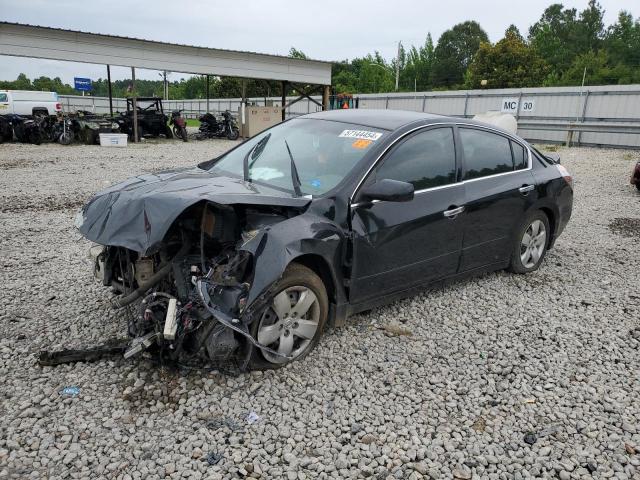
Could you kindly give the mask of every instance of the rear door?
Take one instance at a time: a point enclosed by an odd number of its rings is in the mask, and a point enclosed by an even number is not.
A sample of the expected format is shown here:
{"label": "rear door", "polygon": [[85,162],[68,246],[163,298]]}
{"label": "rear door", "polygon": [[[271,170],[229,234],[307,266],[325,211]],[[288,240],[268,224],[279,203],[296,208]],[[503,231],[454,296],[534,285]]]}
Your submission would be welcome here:
{"label": "rear door", "polygon": [[350,301],[354,304],[368,301],[385,294],[405,290],[416,285],[448,276],[456,272],[459,260],[463,232],[458,215],[449,213],[461,206],[464,199],[464,186],[459,182],[453,128],[449,126],[423,129],[405,138],[389,151],[366,180],[364,185],[385,178],[413,183],[415,189],[414,200],[407,202],[357,202],[352,206],[353,262]]}
{"label": "rear door", "polygon": [[458,126],[459,140],[464,159],[465,209],[465,229],[460,270],[467,271],[494,264],[504,263],[509,260],[513,244],[513,236],[525,213],[537,197],[528,151],[523,145],[496,131],[480,127]]}

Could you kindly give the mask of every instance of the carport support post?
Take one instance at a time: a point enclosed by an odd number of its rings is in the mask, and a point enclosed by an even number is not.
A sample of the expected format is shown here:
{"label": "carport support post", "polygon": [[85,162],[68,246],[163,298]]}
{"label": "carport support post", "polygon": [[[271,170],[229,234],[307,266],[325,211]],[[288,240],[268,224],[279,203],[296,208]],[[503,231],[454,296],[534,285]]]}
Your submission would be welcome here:
{"label": "carport support post", "polygon": [[134,135],[133,142],[136,143],[138,142],[138,133],[137,110],[137,100],[135,86],[135,67],[131,67],[132,77],[132,89],[133,97],[132,95],[133,118],[133,131]]}
{"label": "carport support post", "polygon": [[206,113],[210,112],[209,111],[209,107],[210,87],[210,77],[207,73],[206,78]]}
{"label": "carport support post", "polygon": [[323,89],[322,104],[322,110],[324,111],[329,110],[329,101],[331,89],[331,85],[325,85]]}
{"label": "carport support post", "polygon": [[109,106],[110,116],[113,117],[113,104],[112,89],[111,78],[110,69],[110,65],[107,65],[108,94],[109,98]]}
{"label": "carport support post", "polygon": [[281,100],[282,110],[281,116],[282,114],[282,120],[283,122],[286,118],[286,111],[285,113],[286,103],[287,83],[289,83],[285,81],[282,81],[282,96]]}

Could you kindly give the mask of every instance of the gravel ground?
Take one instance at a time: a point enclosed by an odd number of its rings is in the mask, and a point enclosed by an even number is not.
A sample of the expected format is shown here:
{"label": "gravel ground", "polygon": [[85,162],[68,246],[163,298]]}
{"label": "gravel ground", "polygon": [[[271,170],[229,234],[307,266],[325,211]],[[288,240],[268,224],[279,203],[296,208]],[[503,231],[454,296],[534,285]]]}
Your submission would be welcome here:
{"label": "gravel ground", "polygon": [[[254,372],[233,378],[195,372],[185,374],[151,365],[148,361],[112,361],[41,368],[35,364],[35,354],[42,349],[95,344],[125,332],[125,320],[108,307],[109,293],[94,283],[85,253],[89,245],[73,228],[74,213],[93,191],[136,173],[196,163],[230,147],[233,143],[224,140],[197,143],[159,142],[119,149],[79,146],[0,145],[0,283],[2,290],[0,354],[0,478],[290,478],[459,478],[640,478],[640,298],[638,193],[626,183],[637,152],[579,148],[560,150],[564,163],[575,176],[575,216],[537,273],[521,276],[500,272],[437,289],[354,318],[345,328],[327,332],[315,353],[279,371]],[[81,389],[76,397],[60,394],[69,385]]]}

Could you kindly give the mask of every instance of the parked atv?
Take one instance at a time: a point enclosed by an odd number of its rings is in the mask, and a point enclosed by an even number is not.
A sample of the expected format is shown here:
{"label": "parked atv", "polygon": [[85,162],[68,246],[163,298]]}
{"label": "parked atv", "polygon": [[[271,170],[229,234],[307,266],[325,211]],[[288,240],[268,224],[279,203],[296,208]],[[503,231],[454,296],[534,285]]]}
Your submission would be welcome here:
{"label": "parked atv", "polygon": [[168,124],[173,126],[173,135],[177,137],[182,138],[184,142],[187,142],[187,136],[186,121],[181,115],[182,110],[176,110],[171,113],[171,118]]}
{"label": "parked atv", "polygon": [[[171,128],[167,125],[168,117],[164,114],[161,97],[139,97],[136,102],[137,106],[138,139],[148,136],[158,136],[163,135],[167,138],[173,138],[173,134]],[[133,118],[133,99],[127,98],[127,112],[121,112],[115,120],[118,123],[121,133],[126,133],[133,140],[134,131]]]}
{"label": "parked atv", "polygon": [[226,136],[229,140],[236,140],[239,136],[239,130],[236,122],[229,110],[222,112],[220,119],[213,114],[207,113],[199,117],[200,124],[199,131],[196,135],[196,139],[200,140],[209,138],[224,137]]}
{"label": "parked atv", "polygon": [[76,137],[87,145],[93,145],[99,143],[99,133],[111,133],[118,132],[120,128],[118,123],[114,122],[109,118],[95,114],[91,112],[82,110],[77,112],[72,116],[73,130]]}

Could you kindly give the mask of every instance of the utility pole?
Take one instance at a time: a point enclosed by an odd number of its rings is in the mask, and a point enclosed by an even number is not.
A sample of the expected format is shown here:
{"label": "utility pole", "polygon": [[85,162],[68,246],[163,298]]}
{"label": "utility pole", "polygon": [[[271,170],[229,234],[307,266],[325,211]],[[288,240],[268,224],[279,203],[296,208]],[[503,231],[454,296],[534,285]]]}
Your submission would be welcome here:
{"label": "utility pole", "polygon": [[395,86],[395,90],[398,91],[399,87],[399,83],[400,63],[400,58],[402,45],[400,40],[398,43],[398,48],[396,60],[396,71]]}

